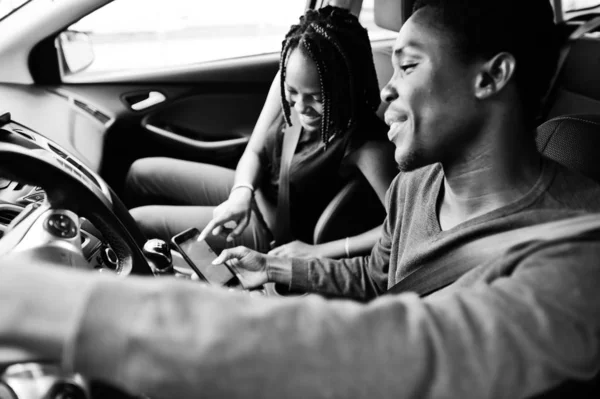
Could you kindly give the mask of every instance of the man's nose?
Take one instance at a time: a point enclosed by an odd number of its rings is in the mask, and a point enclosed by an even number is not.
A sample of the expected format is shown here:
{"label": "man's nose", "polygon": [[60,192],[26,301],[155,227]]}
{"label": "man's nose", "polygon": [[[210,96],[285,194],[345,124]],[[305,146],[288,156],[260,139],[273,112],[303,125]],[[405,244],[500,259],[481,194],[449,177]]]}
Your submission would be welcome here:
{"label": "man's nose", "polygon": [[386,103],[390,103],[394,101],[394,100],[398,98],[398,94],[396,90],[393,86],[391,79],[383,88],[381,91],[380,96],[381,100]]}

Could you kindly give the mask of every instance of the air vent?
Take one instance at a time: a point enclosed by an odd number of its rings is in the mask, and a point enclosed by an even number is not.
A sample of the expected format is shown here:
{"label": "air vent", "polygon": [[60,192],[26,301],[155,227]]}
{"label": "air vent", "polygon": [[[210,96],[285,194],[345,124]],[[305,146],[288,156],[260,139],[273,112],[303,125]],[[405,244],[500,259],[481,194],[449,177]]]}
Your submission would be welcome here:
{"label": "air vent", "polygon": [[0,209],[0,224],[7,225],[11,223],[14,218],[16,218],[20,212],[20,211],[5,209]]}
{"label": "air vent", "polygon": [[28,133],[27,133],[20,129],[14,128],[13,131],[27,138],[32,141],[35,141],[35,138],[31,135]]}
{"label": "air vent", "polygon": [[109,116],[95,109],[89,105],[79,100],[74,99],[74,103],[75,105],[89,114],[95,118],[103,124],[105,124],[110,120]]}
{"label": "air vent", "polygon": [[48,143],[49,148],[54,152],[60,156],[61,158],[65,159],[67,158],[67,154],[63,151],[58,148],[52,144],[50,143]]}

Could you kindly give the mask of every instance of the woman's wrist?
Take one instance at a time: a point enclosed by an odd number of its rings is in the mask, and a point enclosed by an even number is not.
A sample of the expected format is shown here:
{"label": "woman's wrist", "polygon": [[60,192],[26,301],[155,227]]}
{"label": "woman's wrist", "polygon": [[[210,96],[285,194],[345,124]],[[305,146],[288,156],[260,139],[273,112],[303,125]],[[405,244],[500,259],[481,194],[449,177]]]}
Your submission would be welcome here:
{"label": "woman's wrist", "polygon": [[237,183],[235,184],[234,184],[230,191],[230,193],[234,192],[235,190],[242,189],[246,189],[250,191],[253,195],[255,190],[253,185],[249,183]]}
{"label": "woman's wrist", "polygon": [[[338,258],[351,257],[352,252],[351,241],[345,238],[320,244],[314,244],[314,250],[317,255],[322,258]],[[348,251],[345,251],[347,247]],[[346,244],[348,241],[348,245]]]}
{"label": "woman's wrist", "polygon": [[238,199],[243,199],[247,201],[251,200],[254,194],[254,189],[252,185],[243,183],[235,184],[230,191],[229,199],[235,198]]}

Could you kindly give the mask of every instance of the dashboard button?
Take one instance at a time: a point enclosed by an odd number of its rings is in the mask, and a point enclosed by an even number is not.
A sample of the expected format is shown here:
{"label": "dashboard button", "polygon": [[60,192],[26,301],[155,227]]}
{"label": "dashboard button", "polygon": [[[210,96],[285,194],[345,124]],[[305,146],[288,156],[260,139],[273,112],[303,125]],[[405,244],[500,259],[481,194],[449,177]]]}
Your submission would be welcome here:
{"label": "dashboard button", "polygon": [[113,270],[116,270],[119,264],[119,260],[117,255],[115,251],[111,248],[107,246],[108,247],[104,247],[101,251],[101,254],[104,266],[109,268]]}
{"label": "dashboard button", "polygon": [[65,215],[61,214],[54,214],[49,217],[45,223],[45,227],[48,232],[58,237],[63,238],[72,238],[76,236],[77,232],[77,228],[74,221],[69,217]]}
{"label": "dashboard button", "polygon": [[37,193],[31,194],[23,198],[26,201],[34,203],[35,202],[43,201],[45,199],[45,195],[43,192],[39,192]]}

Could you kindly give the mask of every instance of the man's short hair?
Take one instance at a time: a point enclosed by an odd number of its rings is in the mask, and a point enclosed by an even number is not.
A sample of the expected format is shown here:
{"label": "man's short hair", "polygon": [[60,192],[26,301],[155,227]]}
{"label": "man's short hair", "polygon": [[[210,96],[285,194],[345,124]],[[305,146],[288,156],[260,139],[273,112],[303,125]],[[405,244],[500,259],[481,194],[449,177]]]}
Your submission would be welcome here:
{"label": "man's short hair", "polygon": [[490,58],[501,52],[508,52],[516,58],[515,82],[529,121],[533,122],[538,115],[543,97],[547,92],[558,62],[559,46],[558,34],[554,20],[554,14],[549,0],[416,0],[413,12],[425,7],[432,7],[435,17],[434,24],[452,37],[456,51],[466,62],[481,57]]}

